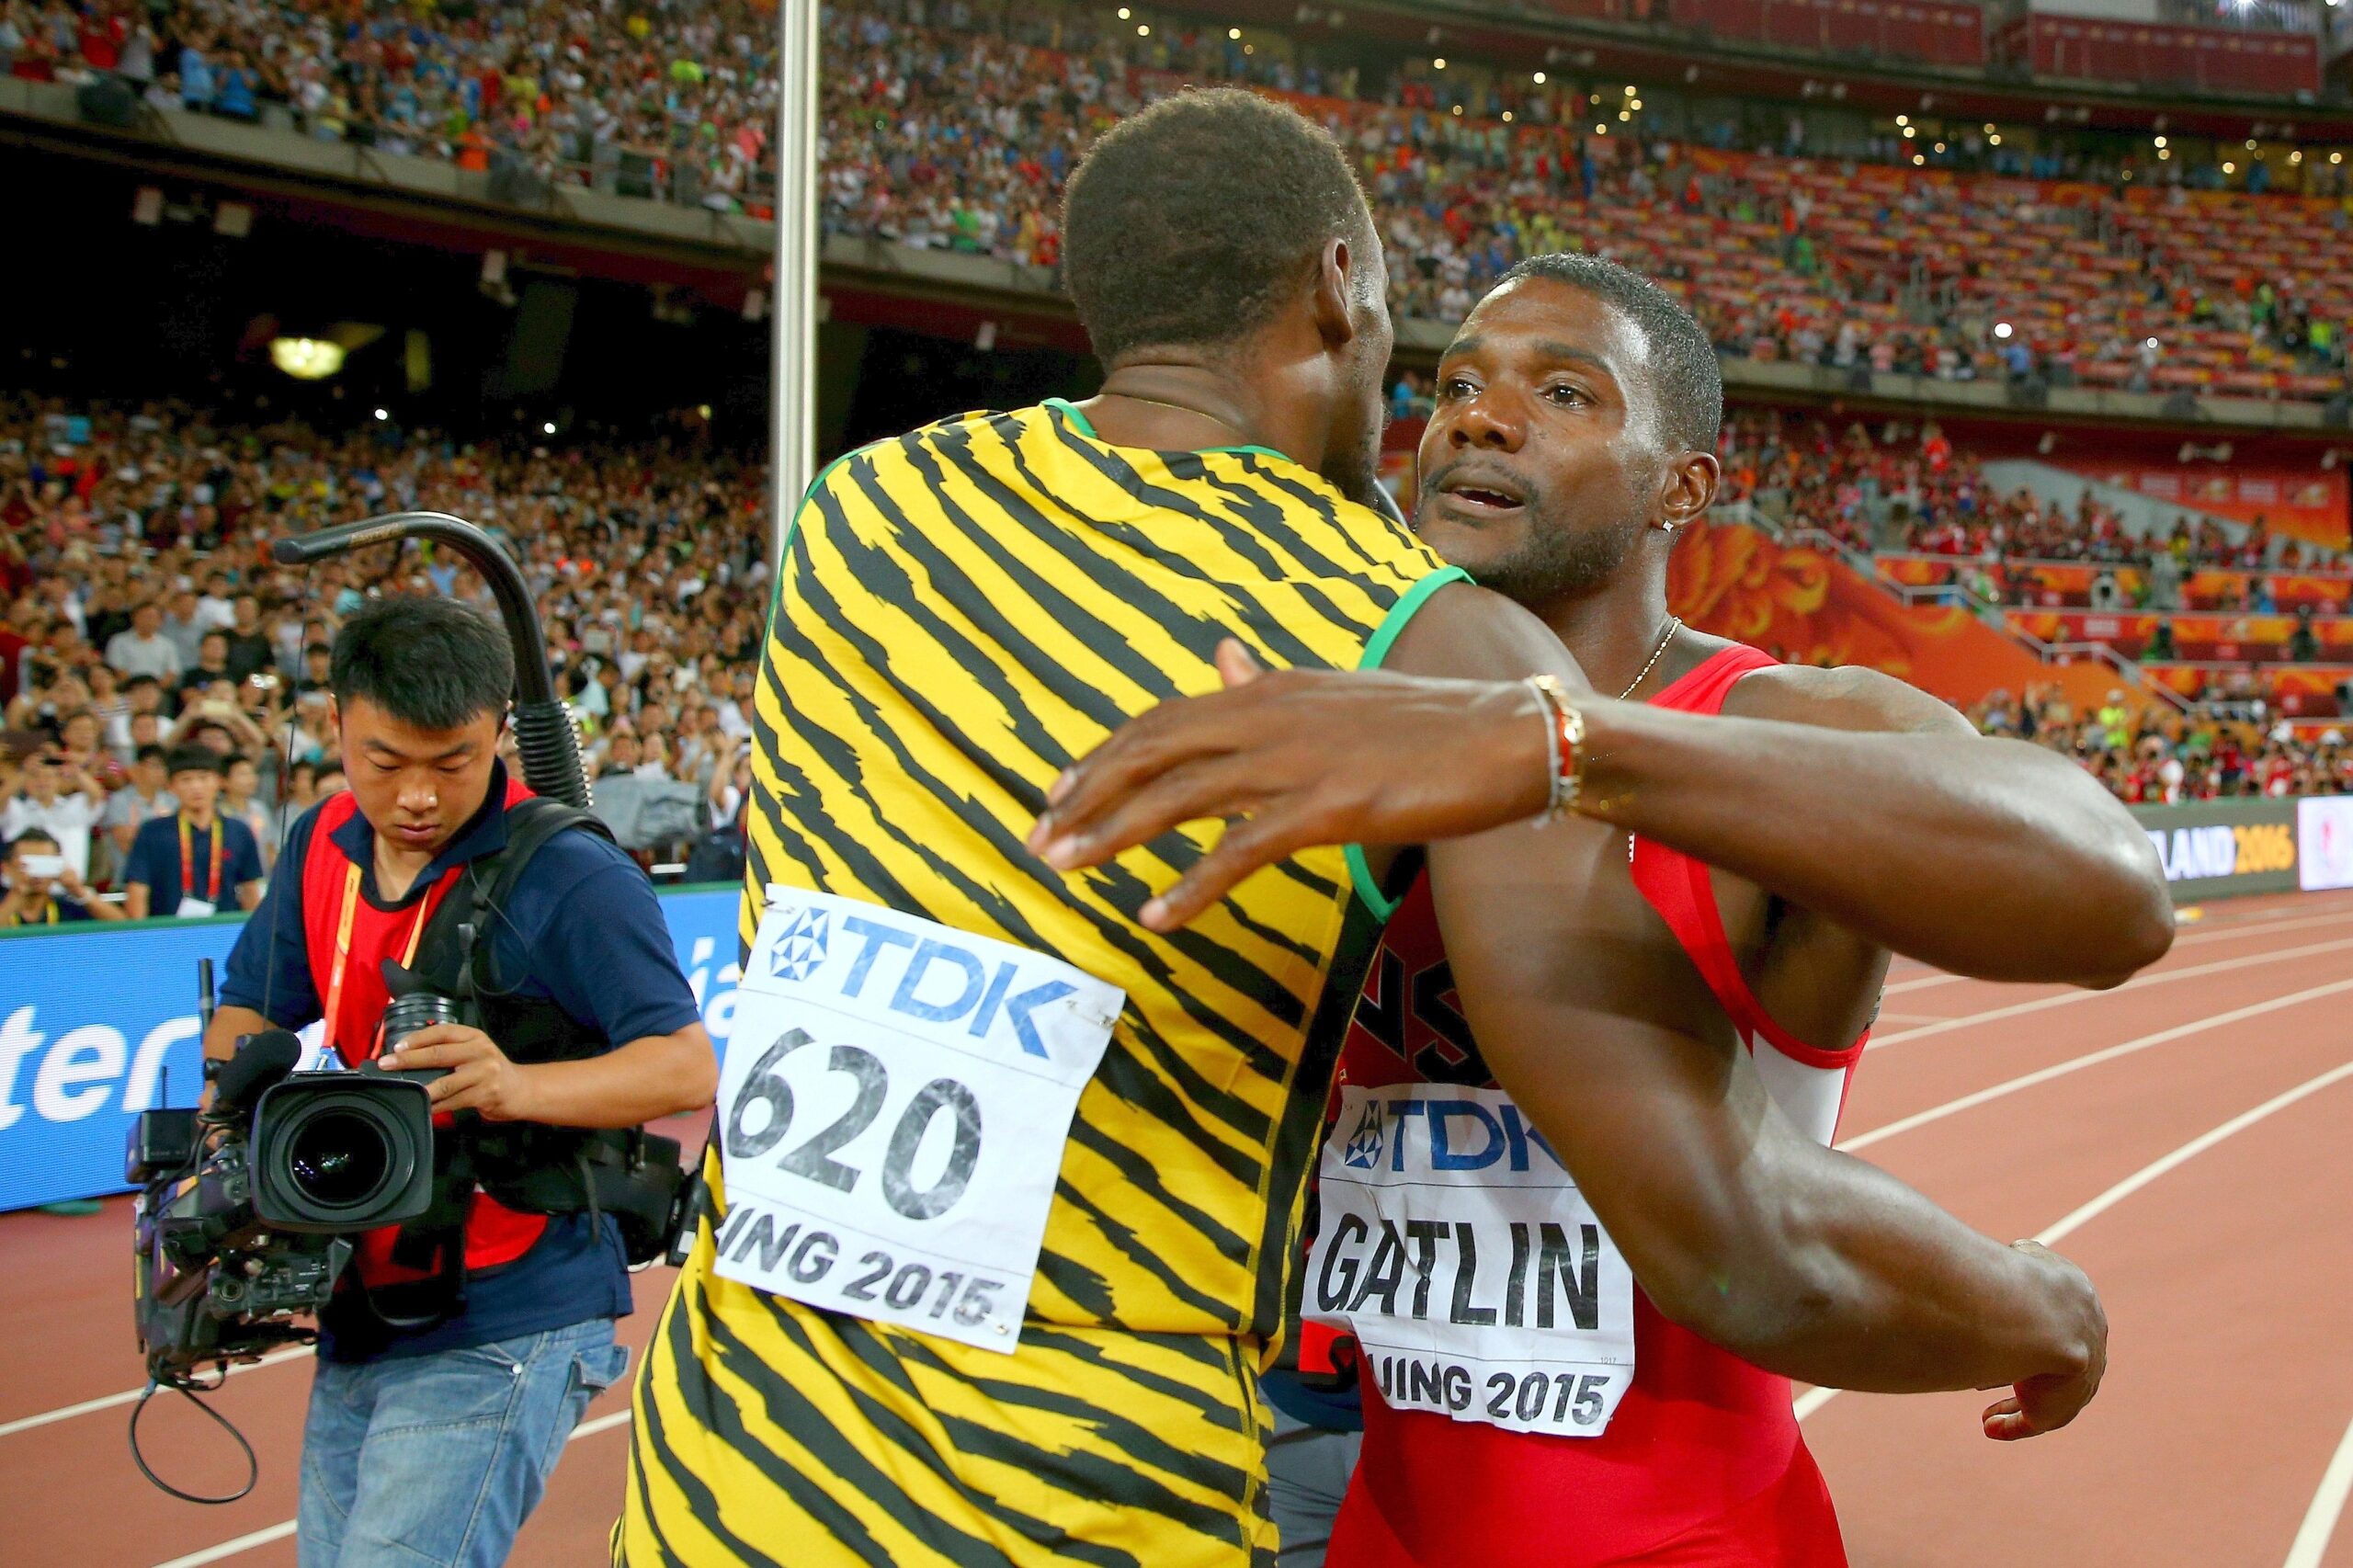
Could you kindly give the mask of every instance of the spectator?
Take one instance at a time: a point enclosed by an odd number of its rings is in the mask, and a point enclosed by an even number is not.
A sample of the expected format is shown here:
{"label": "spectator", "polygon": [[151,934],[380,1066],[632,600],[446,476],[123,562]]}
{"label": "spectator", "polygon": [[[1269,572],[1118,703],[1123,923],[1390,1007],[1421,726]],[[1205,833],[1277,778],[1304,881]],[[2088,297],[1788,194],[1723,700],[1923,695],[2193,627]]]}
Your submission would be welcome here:
{"label": "spectator", "polygon": [[2124,694],[2120,688],[2110,688],[2106,702],[2097,712],[2097,720],[2108,745],[2112,748],[2122,748],[2130,740],[2131,710],[2124,705]]}
{"label": "spectator", "polygon": [[216,572],[208,574],[205,594],[197,602],[191,618],[200,635],[212,631],[226,631],[235,621],[234,600],[231,594],[231,580],[225,573]]}
{"label": "spectator", "polygon": [[233,679],[242,684],[254,676],[265,673],[276,674],[276,655],[270,638],[262,625],[258,597],[249,593],[239,595],[233,601],[232,624],[225,630],[226,644],[225,666]]}
{"label": "spectator", "polygon": [[106,795],[102,785],[85,768],[63,764],[57,746],[44,745],[28,758],[23,771],[23,789],[0,809],[0,840],[12,842],[28,830],[38,829],[48,835],[77,881],[88,875],[92,832],[105,805]]}
{"label": "spectator", "polygon": [[189,704],[205,700],[210,688],[217,683],[227,682],[233,687],[237,679],[229,667],[229,638],[225,632],[215,630],[206,631],[200,639],[198,657],[193,666],[184,671],[178,682],[177,697],[183,711]]}
{"label": "spectator", "polygon": [[132,612],[131,630],[116,634],[106,646],[106,660],[114,669],[128,677],[145,676],[176,687],[184,665],[176,644],[162,634],[165,619],[162,608],[153,599],[142,602]]}
{"label": "spectator", "polygon": [[124,786],[111,793],[97,824],[103,832],[94,846],[94,861],[102,863],[102,869],[94,869],[94,880],[111,886],[119,881],[138,831],[146,822],[176,813],[180,805],[169,789],[165,749],[159,744],[140,745]]}
{"label": "spectator", "polygon": [[199,613],[198,597],[190,590],[182,589],[172,596],[162,626],[162,633],[171,641],[179,653],[182,672],[197,663],[206,625]]}
{"label": "spectator", "polygon": [[2289,641],[2287,656],[2291,663],[2317,663],[2322,657],[2321,646],[2314,629],[2313,606],[2307,604],[2298,608],[2296,614],[2296,624]]}
{"label": "spectator", "polygon": [[120,912],[92,895],[51,834],[35,826],[20,833],[7,845],[7,886],[5,898],[0,898],[0,927],[40,926],[95,920],[107,921],[122,919]]}
{"label": "spectator", "polygon": [[265,875],[257,843],[246,824],[217,815],[222,762],[210,748],[185,744],[173,751],[167,761],[170,789],[180,804],[171,818],[149,821],[136,833],[126,870],[126,910],[131,918],[165,917],[197,918],[217,914],[231,904],[249,911],[259,899]]}
{"label": "spectator", "polygon": [[222,820],[243,824],[257,846],[265,877],[274,864],[276,840],[271,836],[273,812],[258,797],[260,775],[255,762],[244,755],[231,755],[223,767],[216,812]]}

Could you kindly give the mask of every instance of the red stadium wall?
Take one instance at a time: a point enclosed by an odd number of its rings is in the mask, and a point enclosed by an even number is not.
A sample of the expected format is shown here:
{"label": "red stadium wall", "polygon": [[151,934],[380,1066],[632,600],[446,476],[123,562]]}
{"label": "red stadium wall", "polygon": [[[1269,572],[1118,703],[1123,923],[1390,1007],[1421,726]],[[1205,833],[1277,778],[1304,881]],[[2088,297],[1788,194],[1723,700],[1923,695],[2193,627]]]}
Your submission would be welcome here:
{"label": "red stadium wall", "polygon": [[[1752,41],[1796,51],[1873,55],[1943,65],[1981,66],[1986,62],[1984,16],[1975,4],[1911,3],[1907,0],[1668,0],[1667,14],[1675,25],[1703,29],[1715,38],[1730,41]],[[1554,7],[1574,10],[1576,1],[1548,0]]]}
{"label": "red stadium wall", "polygon": [[1696,629],[1752,644],[1791,662],[1864,665],[1903,678],[1957,706],[1968,707],[1996,689],[2020,693],[2027,686],[2057,682],[2075,704],[2097,703],[2119,678],[2108,665],[2093,663],[2046,666],[2018,644],[1957,606],[1909,606],[1827,551],[1801,544],[1785,544],[1746,525],[1706,522],[1689,529],[1670,560],[1669,606]]}
{"label": "red stadium wall", "polygon": [[2310,34],[2281,34],[2149,24],[2061,16],[2034,15],[2011,21],[1995,36],[1995,56],[2028,68],[2036,76],[2111,81],[2153,88],[2178,87],[2216,93],[2279,96],[2300,91],[2317,92],[2322,82],[2318,40]]}

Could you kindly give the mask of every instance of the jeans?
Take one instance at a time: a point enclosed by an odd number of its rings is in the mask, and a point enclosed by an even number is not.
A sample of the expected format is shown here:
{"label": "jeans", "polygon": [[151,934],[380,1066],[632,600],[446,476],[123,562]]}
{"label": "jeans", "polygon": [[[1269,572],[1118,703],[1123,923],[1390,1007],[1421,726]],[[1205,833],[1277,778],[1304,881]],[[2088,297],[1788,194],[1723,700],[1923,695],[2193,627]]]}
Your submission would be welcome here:
{"label": "jeans", "polygon": [[1272,1412],[1274,1429],[1267,1455],[1270,1512],[1279,1529],[1279,1568],[1323,1568],[1335,1521],[1357,1462],[1362,1441],[1361,1433],[1329,1431],[1305,1425],[1279,1409]]}
{"label": "jeans", "polygon": [[318,1363],[305,1427],[298,1525],[300,1568],[494,1568],[506,1561],[517,1533],[542,1496],[571,1433],[592,1397],[621,1378],[629,1352],[615,1343],[613,1320],[599,1319],[514,1339],[406,1358]]}

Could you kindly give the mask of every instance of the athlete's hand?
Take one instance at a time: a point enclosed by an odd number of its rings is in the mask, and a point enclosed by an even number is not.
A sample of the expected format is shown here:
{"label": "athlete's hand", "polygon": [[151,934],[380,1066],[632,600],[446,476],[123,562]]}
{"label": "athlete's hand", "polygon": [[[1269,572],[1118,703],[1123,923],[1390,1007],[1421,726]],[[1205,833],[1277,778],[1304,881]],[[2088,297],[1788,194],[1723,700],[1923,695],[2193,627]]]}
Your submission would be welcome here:
{"label": "athlete's hand", "polygon": [[2078,1320],[2085,1354],[2081,1364],[2071,1371],[2037,1376],[2015,1384],[2011,1395],[1988,1407],[1982,1416],[1986,1437],[1998,1441],[2017,1440],[2053,1431],[2070,1423],[2095,1396],[2103,1378],[2107,1357],[2107,1321],[2096,1291],[2079,1268],[2034,1241],[2020,1241],[2015,1246],[2052,1267],[2060,1288],[2068,1298],[2065,1309]]}
{"label": "athlete's hand", "polygon": [[531,1075],[529,1069],[511,1061],[486,1034],[477,1028],[453,1024],[436,1024],[407,1035],[398,1050],[381,1058],[385,1069],[397,1071],[446,1067],[449,1072],[426,1085],[435,1112],[473,1110],[488,1120],[534,1120],[531,1100]]}
{"label": "athlete's hand", "polygon": [[1265,672],[1240,642],[1227,640],[1216,655],[1225,691],[1164,702],[1125,724],[1059,778],[1028,841],[1031,851],[1060,870],[1093,866],[1186,823],[1214,817],[1232,819],[1217,844],[1165,892],[1143,905],[1139,918],[1150,929],[1168,931],[1194,918],[1250,872],[1309,846],[1345,844],[1412,844],[1478,832],[1536,815],[1548,800],[1546,707],[1520,683],[1432,679],[1377,672]]}

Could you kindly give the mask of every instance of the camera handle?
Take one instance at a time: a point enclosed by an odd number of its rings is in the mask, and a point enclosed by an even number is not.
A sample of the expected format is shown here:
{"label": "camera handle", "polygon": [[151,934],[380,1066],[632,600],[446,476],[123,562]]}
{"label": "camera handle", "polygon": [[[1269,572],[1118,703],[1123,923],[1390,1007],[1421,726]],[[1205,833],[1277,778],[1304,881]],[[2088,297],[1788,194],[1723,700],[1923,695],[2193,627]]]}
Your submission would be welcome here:
{"label": "camera handle", "polygon": [[534,793],[585,809],[590,803],[590,791],[570,711],[556,693],[530,589],[517,564],[481,527],[449,514],[404,511],[275,540],[272,557],[281,565],[304,565],[353,550],[416,539],[433,541],[460,557],[481,574],[492,593],[514,652],[517,687],[514,722],[525,782]]}

